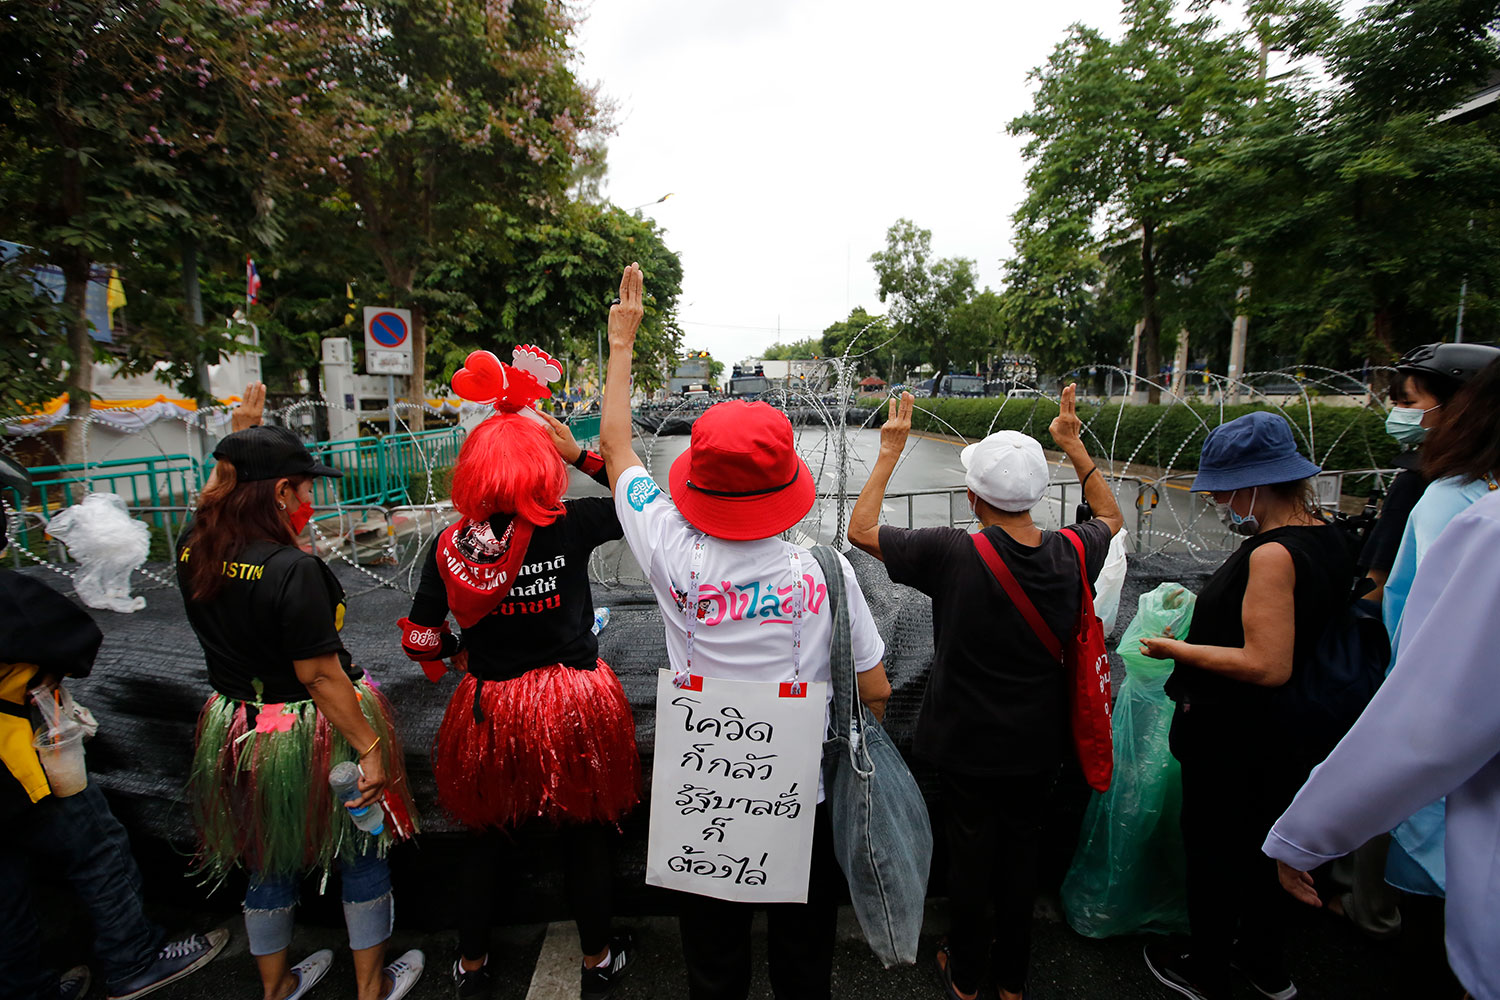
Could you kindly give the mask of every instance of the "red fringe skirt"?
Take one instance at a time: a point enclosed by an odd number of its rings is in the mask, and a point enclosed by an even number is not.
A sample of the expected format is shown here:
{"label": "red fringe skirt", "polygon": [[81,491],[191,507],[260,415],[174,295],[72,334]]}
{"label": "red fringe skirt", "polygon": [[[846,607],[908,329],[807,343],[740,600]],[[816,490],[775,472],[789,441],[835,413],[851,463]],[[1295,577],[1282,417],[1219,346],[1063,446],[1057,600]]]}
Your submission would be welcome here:
{"label": "red fringe skirt", "polygon": [[440,803],[451,816],[468,829],[509,828],[540,817],[554,823],[619,822],[639,801],[641,778],[632,711],[616,676],[602,658],[594,670],[578,670],[558,664],[537,668],[509,681],[480,681],[466,674],[450,702],[434,744],[433,763]]}

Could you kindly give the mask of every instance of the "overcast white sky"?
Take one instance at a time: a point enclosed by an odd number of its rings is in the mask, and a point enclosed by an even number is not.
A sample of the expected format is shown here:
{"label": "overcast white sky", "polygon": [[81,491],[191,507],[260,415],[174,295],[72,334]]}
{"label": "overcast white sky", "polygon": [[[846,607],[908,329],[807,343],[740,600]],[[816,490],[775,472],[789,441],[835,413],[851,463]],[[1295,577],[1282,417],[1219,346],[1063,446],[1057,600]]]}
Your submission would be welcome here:
{"label": "overcast white sky", "polygon": [[[1027,72],[1045,61],[1070,24],[1081,22],[1118,37],[1120,0],[736,0],[585,0],[586,18],[579,33],[580,74],[616,103],[618,133],[609,140],[607,197],[657,219],[685,267],[680,314],[688,348],[708,350],[727,364],[755,355],[774,342],[813,337],[857,306],[884,313],[868,257],[883,246],[887,227],[903,216],[931,231],[936,255],[968,257],[977,263],[980,287],[1001,288],[1001,261],[1010,253],[1011,215],[1025,194],[1022,143],[1004,133],[1007,122],[1031,106]],[[1220,5],[1219,16],[1236,16],[1238,4]],[[1273,55],[1272,75],[1287,68]],[[1347,15],[1361,0],[1342,0]]]}
{"label": "overcast white sky", "polygon": [[982,286],[1001,287],[1000,261],[1009,253],[1010,216],[1025,193],[1020,141],[1005,134],[1005,124],[1031,103],[1025,74],[1044,61],[1075,20],[1118,34],[1119,0],[926,0],[763,0],[753,3],[712,0],[593,0],[579,38],[581,74],[617,103],[618,133],[609,142],[608,197],[626,209],[673,193],[667,202],[642,208],[663,226],[685,269],[680,310],[687,343],[731,364],[774,343],[815,335],[858,305],[883,313],[869,259],[894,221],[903,216],[932,231],[935,253],[976,260]]}

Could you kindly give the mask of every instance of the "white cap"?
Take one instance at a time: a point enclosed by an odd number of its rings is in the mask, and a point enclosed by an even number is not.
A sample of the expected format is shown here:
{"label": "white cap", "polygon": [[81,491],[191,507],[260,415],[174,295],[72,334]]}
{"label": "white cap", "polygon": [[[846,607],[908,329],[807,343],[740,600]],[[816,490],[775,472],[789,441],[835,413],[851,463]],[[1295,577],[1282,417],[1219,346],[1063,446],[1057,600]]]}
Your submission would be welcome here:
{"label": "white cap", "polygon": [[966,485],[979,497],[996,509],[1008,512],[1028,511],[1040,502],[1049,484],[1050,472],[1048,462],[1038,440],[1017,431],[1003,430],[992,434],[982,440],[963,449],[960,457],[966,472]]}

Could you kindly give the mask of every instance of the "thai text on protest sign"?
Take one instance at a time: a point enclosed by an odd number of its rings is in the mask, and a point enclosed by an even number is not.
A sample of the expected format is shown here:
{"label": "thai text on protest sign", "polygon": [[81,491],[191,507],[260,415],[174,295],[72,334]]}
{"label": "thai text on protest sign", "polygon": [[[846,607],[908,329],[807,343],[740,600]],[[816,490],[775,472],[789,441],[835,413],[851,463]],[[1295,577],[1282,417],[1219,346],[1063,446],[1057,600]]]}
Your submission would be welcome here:
{"label": "thai text on protest sign", "polygon": [[694,677],[687,688],[674,686],[670,669],[659,672],[647,871],[647,884],[730,900],[761,903],[806,901],[825,716],[826,684],[803,682],[795,695],[790,685]]}

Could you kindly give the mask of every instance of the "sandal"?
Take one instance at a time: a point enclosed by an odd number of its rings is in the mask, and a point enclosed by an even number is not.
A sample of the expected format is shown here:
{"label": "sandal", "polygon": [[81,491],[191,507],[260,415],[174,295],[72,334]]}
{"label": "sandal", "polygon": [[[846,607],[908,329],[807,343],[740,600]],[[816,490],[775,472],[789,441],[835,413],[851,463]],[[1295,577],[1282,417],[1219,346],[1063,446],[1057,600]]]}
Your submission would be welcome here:
{"label": "sandal", "polygon": [[941,941],[938,946],[937,953],[935,957],[939,978],[944,988],[944,993],[948,1000],[977,1000],[978,992],[971,998],[964,997],[957,989],[952,980],[951,971],[951,955],[946,941]]}

